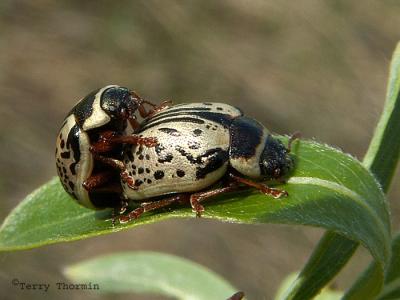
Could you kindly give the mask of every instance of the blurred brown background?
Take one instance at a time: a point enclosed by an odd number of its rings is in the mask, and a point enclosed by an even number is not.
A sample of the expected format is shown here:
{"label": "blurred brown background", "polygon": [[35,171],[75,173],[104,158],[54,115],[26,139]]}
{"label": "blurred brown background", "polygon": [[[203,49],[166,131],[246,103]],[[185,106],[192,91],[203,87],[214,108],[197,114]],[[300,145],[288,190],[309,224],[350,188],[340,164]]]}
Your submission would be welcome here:
{"label": "blurred brown background", "polygon": [[[1,0],[0,5],[0,195],[0,216],[1,220],[31,191],[56,174],[53,158],[55,137],[63,118],[76,101],[93,89],[113,83],[132,87],[143,96],[156,102],[167,99],[182,102],[204,100],[221,101],[242,107],[248,115],[255,117],[275,132],[288,134],[298,130],[306,137],[337,146],[361,159],[366,149],[383,105],[388,67],[392,51],[400,37],[400,5],[398,1],[300,1],[248,1],[20,1]],[[216,271],[248,295],[248,299],[271,299],[279,283],[287,273],[301,268],[322,232],[316,229],[273,225],[247,226],[192,219],[164,222],[106,236],[13,253],[0,254],[0,299],[148,299],[148,297],[127,295],[101,296],[91,292],[51,290],[47,293],[17,290],[9,283],[13,277],[21,281],[41,283],[64,281],[61,271],[64,266],[81,260],[116,251],[141,250],[162,251],[191,259]],[[334,283],[340,288],[346,288],[370,259],[365,250],[361,249]],[[389,198],[394,201],[400,194],[397,176]],[[398,220],[400,207],[392,206],[392,214]]]}

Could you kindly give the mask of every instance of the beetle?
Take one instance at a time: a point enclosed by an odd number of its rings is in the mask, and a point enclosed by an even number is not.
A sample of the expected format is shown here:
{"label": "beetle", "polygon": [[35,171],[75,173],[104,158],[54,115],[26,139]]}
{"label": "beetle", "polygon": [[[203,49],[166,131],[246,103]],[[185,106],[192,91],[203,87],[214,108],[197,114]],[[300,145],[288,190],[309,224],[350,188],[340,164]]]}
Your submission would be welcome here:
{"label": "beetle", "polygon": [[[153,115],[144,121],[137,133],[145,137],[156,137],[159,143],[153,148],[147,148],[140,145],[126,145],[124,151],[125,175],[134,177],[134,184],[122,180],[123,196],[129,200],[140,202],[140,206],[129,213],[119,217],[119,222],[124,223],[137,218],[145,212],[175,203],[190,203],[193,211],[200,217],[204,209],[201,202],[213,196],[239,189],[243,186],[253,187],[268,195],[277,198],[288,195],[286,191],[270,187],[259,181],[264,180],[280,180],[292,170],[294,163],[290,150],[292,141],[297,138],[299,134],[294,134],[289,140],[287,148],[262,125],[257,121],[244,115],[241,110],[228,104],[207,102],[199,103],[181,104],[170,107]],[[219,182],[223,184],[219,187],[212,187]],[[169,197],[164,197],[170,194],[174,194]]]}
{"label": "beetle", "polygon": [[[55,157],[58,175],[65,190],[83,206],[94,209],[99,209],[107,207],[125,206],[120,197],[121,189],[119,182],[120,173],[124,182],[133,182],[132,177],[124,175],[125,167],[121,161],[122,155],[122,144],[140,145],[147,147],[154,147],[158,141],[153,137],[142,137],[136,134],[130,135],[127,132],[128,121],[134,131],[140,127],[135,115],[137,110],[143,119],[168,106],[168,102],[164,102],[158,106],[143,99],[138,95],[127,88],[116,85],[109,85],[93,91],[79,101],[67,115],[57,136]],[[144,104],[149,104],[153,108],[147,111]]]}

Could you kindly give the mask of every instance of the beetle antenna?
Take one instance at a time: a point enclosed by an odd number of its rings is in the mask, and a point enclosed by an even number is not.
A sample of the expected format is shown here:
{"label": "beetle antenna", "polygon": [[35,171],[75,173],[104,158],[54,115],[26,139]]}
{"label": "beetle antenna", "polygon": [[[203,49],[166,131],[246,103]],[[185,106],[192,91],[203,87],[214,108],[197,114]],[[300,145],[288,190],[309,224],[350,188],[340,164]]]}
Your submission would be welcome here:
{"label": "beetle antenna", "polygon": [[130,93],[130,94],[136,101],[137,99],[139,103],[145,102],[144,101],[144,99],[134,91],[132,90],[128,92]]}
{"label": "beetle antenna", "polygon": [[290,153],[292,148],[292,144],[295,140],[300,139],[301,135],[302,134],[298,131],[297,131],[293,133],[290,137],[288,141],[288,152]]}

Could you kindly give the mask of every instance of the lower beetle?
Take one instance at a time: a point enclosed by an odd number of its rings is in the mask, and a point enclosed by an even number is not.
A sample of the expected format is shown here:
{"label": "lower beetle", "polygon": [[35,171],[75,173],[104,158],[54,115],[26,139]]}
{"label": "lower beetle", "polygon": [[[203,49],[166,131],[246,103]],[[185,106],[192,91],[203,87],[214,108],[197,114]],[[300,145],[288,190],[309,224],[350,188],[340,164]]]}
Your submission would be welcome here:
{"label": "lower beetle", "polygon": [[[272,188],[260,182],[260,180],[278,180],[289,173],[293,166],[293,159],[290,154],[291,143],[298,135],[293,135],[287,148],[277,139],[273,137],[267,129],[254,119],[244,116],[240,110],[227,104],[203,102],[197,103],[175,105],[155,114],[143,122],[137,133],[145,137],[156,137],[159,143],[153,148],[147,148],[140,145],[126,145],[124,152],[125,176],[130,176],[134,178],[134,184],[122,181],[124,196],[129,200],[141,202],[141,206],[128,214],[119,216],[121,224],[139,217],[144,212],[167,206],[174,203],[190,203],[193,210],[199,217],[204,210],[201,202],[213,196],[239,189],[242,185],[253,187],[268,195],[277,198],[288,195],[286,191]],[[214,183],[222,181],[222,187],[210,188]],[[168,194],[175,194],[167,198],[160,198]]]}
{"label": "lower beetle", "polygon": [[[140,145],[153,148],[156,144],[156,137],[143,137],[135,134],[127,136],[126,129],[129,122],[134,131],[140,127],[135,115],[136,110],[144,118],[168,106],[166,102],[158,106],[144,100],[134,92],[116,85],[110,85],[99,89],[95,90],[82,99],[74,106],[65,119],[58,134],[56,144],[56,161],[57,171],[64,189],[85,207],[91,208],[118,207],[121,203],[121,189],[118,178],[121,172],[123,181],[128,182],[133,182],[132,177],[124,175],[125,167],[121,161],[122,155],[122,144]],[[151,105],[152,109],[147,111],[143,104]]]}

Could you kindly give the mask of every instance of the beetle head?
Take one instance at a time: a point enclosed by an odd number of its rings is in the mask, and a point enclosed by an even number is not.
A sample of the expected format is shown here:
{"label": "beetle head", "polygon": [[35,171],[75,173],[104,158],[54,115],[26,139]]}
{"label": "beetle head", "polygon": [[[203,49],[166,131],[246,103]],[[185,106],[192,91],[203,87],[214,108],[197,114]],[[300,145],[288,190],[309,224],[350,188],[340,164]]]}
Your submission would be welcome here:
{"label": "beetle head", "polygon": [[133,116],[134,112],[138,109],[139,100],[133,97],[130,91],[124,87],[114,86],[109,88],[103,93],[102,98],[102,105],[101,103],[102,108],[111,118],[116,119],[127,119]]}
{"label": "beetle head", "polygon": [[269,135],[265,143],[264,149],[260,157],[260,167],[262,175],[267,179],[278,179],[288,174],[293,167],[293,159],[290,155],[290,140],[288,148],[285,147],[282,142],[276,139]]}

